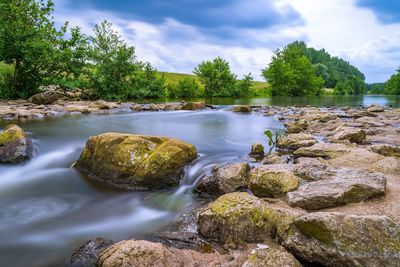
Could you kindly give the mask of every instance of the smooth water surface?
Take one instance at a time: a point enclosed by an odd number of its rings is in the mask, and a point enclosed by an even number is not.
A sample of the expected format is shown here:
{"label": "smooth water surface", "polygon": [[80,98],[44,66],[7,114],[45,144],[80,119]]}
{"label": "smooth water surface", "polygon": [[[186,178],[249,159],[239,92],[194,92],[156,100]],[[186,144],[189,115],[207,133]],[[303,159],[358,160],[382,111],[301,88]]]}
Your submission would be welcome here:
{"label": "smooth water surface", "polygon": [[[252,143],[260,142],[267,146],[263,132],[267,129],[275,131],[283,127],[275,118],[256,115],[236,114],[222,109],[210,111],[186,112],[127,113],[100,115],[83,115],[23,123],[22,126],[33,139],[37,149],[34,159],[24,165],[0,167],[0,257],[2,266],[58,266],[63,264],[74,248],[85,240],[97,237],[103,237],[115,240],[134,238],[144,238],[171,225],[183,211],[198,206],[199,202],[191,192],[192,187],[202,177],[210,173],[215,165],[233,161],[246,160]],[[88,137],[92,135],[113,131],[139,134],[160,135],[179,138],[196,146],[201,157],[192,165],[187,167],[180,187],[174,190],[153,192],[128,192],[112,190],[89,181],[82,174],[70,167],[77,159]]]}

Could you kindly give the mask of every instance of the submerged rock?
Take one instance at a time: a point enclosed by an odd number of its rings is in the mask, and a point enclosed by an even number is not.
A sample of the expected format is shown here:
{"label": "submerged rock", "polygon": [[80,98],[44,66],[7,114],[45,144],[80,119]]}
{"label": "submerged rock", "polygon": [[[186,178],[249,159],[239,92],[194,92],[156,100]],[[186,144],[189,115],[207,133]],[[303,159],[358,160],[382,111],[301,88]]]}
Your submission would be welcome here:
{"label": "submerged rock", "polygon": [[296,219],[289,230],[283,244],[288,249],[297,257],[302,259],[307,262],[323,264],[325,266],[400,266],[400,230],[399,225],[386,216],[368,215],[363,216],[353,215],[346,215],[338,213],[328,212],[317,212],[304,215]]}
{"label": "submerged rock", "polygon": [[293,191],[297,189],[299,185],[299,179],[288,169],[288,165],[263,165],[253,169],[250,174],[250,178],[249,187],[253,193],[257,196],[262,197],[281,197],[288,192]]}
{"label": "submerged rock", "polygon": [[373,173],[362,171],[358,171],[345,168],[336,168],[329,167],[326,169],[322,169],[321,172],[322,177],[319,181],[311,182],[301,185],[297,190],[287,194],[287,202],[294,207],[300,207],[307,210],[317,210],[325,208],[329,208],[343,205],[349,203],[357,203],[373,197],[381,196],[385,194],[386,184],[386,180],[385,176],[379,173]]}
{"label": "submerged rock", "polygon": [[32,96],[29,100],[34,104],[41,105],[45,105],[50,104],[54,102],[59,99],[59,95],[57,92],[53,91],[45,91],[47,92],[40,93]]}
{"label": "submerged rock", "polygon": [[21,128],[15,124],[11,124],[6,127],[2,133],[0,133],[0,163],[18,163],[32,158],[33,154],[33,145],[31,140]]}
{"label": "submerged rock", "polygon": [[246,105],[236,105],[231,108],[231,111],[239,113],[250,113],[252,112],[252,108],[250,106]]}
{"label": "submerged rock", "polygon": [[234,163],[223,166],[218,168],[213,175],[205,177],[203,180],[201,180],[195,190],[197,192],[203,195],[210,195],[217,196],[243,189],[247,188],[250,169],[248,163],[242,162],[240,163]]}
{"label": "submerged rock", "polygon": [[182,172],[184,166],[196,158],[197,152],[194,146],[179,140],[165,137],[138,135],[118,133],[107,133],[96,136],[90,137],[78,161],[76,162],[75,167],[89,175],[89,177],[123,189],[132,189],[143,190],[169,188],[178,185]]}
{"label": "submerged rock", "polygon": [[251,242],[261,242],[268,238],[273,237],[275,232],[277,219],[276,214],[272,209],[267,206],[265,202],[260,199],[245,192],[237,192],[224,195],[220,197],[209,205],[198,214],[198,232],[205,237],[218,241],[228,246],[235,247]]}
{"label": "submerged rock", "polygon": [[283,138],[278,139],[277,143],[277,147],[283,149],[294,150],[298,149],[302,147],[308,147],[313,145],[317,143],[317,141],[312,135],[306,134],[288,134],[288,135],[283,137]]}
{"label": "submerged rock", "polygon": [[74,251],[70,259],[70,264],[67,266],[80,267],[96,267],[99,259],[100,253],[108,247],[114,243],[110,240],[99,238],[95,238],[97,239],[87,241]]}

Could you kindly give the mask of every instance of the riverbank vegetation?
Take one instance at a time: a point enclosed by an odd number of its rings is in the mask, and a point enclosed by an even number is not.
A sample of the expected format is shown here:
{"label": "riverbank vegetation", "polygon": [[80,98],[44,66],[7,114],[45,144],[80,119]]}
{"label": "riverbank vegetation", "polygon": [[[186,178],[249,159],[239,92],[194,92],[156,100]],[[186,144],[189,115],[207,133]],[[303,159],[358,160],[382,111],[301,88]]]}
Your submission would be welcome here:
{"label": "riverbank vegetation", "polygon": [[[276,95],[287,96],[321,95],[325,94],[354,95],[366,93],[365,76],[355,67],[340,58],[331,56],[328,52],[308,47],[304,42],[296,41],[276,51],[270,64],[261,72],[267,82],[254,81],[252,74],[246,74],[240,80],[231,70],[229,62],[219,57],[212,60],[202,62],[194,68],[193,75],[183,75],[158,72],[150,63],[138,60],[133,46],[128,45],[114,29],[110,22],[104,21],[96,25],[92,37],[82,33],[80,27],[70,28],[67,21],[57,29],[53,18],[54,2],[43,0],[39,1],[28,0],[1,2],[0,24],[0,99],[27,98],[39,92],[39,86],[54,84],[65,90],[83,89],[88,91],[93,98],[124,101],[132,99],[157,98],[233,97],[247,97]],[[399,94],[400,73],[396,72],[383,87],[373,87],[377,93]]]}

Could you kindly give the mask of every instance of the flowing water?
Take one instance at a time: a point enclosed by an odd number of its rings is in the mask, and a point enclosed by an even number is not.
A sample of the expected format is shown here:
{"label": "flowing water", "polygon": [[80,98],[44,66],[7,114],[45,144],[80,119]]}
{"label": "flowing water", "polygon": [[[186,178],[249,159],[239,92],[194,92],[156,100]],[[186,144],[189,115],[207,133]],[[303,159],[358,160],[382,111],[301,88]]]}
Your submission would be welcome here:
{"label": "flowing water", "polygon": [[[171,112],[118,113],[103,115],[75,115],[20,123],[34,141],[36,157],[27,163],[14,166],[0,166],[0,266],[62,266],[75,247],[88,239],[99,237],[109,238],[115,241],[132,238],[147,238],[157,231],[161,231],[172,224],[182,212],[199,206],[202,202],[192,194],[191,190],[198,180],[210,173],[215,165],[234,161],[247,160],[247,155],[252,143],[261,142],[268,148],[267,140],[263,135],[264,130],[281,131],[284,127],[276,118],[257,115],[245,115],[228,112],[226,106],[215,110],[188,112],[183,111]],[[159,135],[179,138],[196,146],[199,152],[198,160],[186,168],[180,187],[173,190],[153,192],[129,192],[112,190],[100,184],[91,182],[82,174],[70,167],[77,159],[88,137],[110,131],[140,134]],[[398,105],[398,98],[393,99],[370,97],[359,101],[352,100],[342,101],[343,105],[359,105],[376,103]],[[272,100],[250,99],[235,102],[255,104],[267,104]],[[330,99],[321,102],[331,103]],[[305,101],[299,99],[293,102]]]}

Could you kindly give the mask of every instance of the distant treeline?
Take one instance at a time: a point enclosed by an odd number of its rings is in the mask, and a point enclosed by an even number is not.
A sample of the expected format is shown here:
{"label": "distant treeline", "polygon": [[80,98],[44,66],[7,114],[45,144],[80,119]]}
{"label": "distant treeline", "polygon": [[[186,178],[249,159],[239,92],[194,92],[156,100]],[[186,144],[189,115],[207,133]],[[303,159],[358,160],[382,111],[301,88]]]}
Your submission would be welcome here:
{"label": "distant treeline", "polygon": [[377,94],[396,95],[400,95],[400,68],[384,83],[377,83],[369,84],[367,85],[368,89],[369,94]]}
{"label": "distant treeline", "polygon": [[[142,62],[137,59],[134,47],[128,45],[113,28],[111,23],[104,21],[96,25],[92,37],[82,33],[80,27],[70,28],[67,21],[59,30],[55,25],[53,16],[54,4],[53,0],[25,0],[23,1],[0,1],[0,98],[26,98],[40,91],[38,86],[53,84],[58,85],[66,90],[79,88],[89,90],[93,97],[114,100],[127,100],[141,98],[159,98],[174,97],[178,98],[195,97],[242,97],[276,95],[298,96],[309,95],[319,95],[329,92],[335,94],[361,94],[366,92],[365,77],[359,70],[346,61],[330,55],[325,51],[307,47],[305,43],[296,41],[275,52],[271,62],[261,73],[268,83],[255,82],[251,74],[246,74],[240,80],[231,70],[228,62],[219,57],[209,61],[204,61],[194,68],[193,72],[196,76],[187,76],[175,82],[171,82],[148,62]],[[380,92],[399,94],[399,72],[386,83]],[[326,87],[334,90],[323,90]]]}

